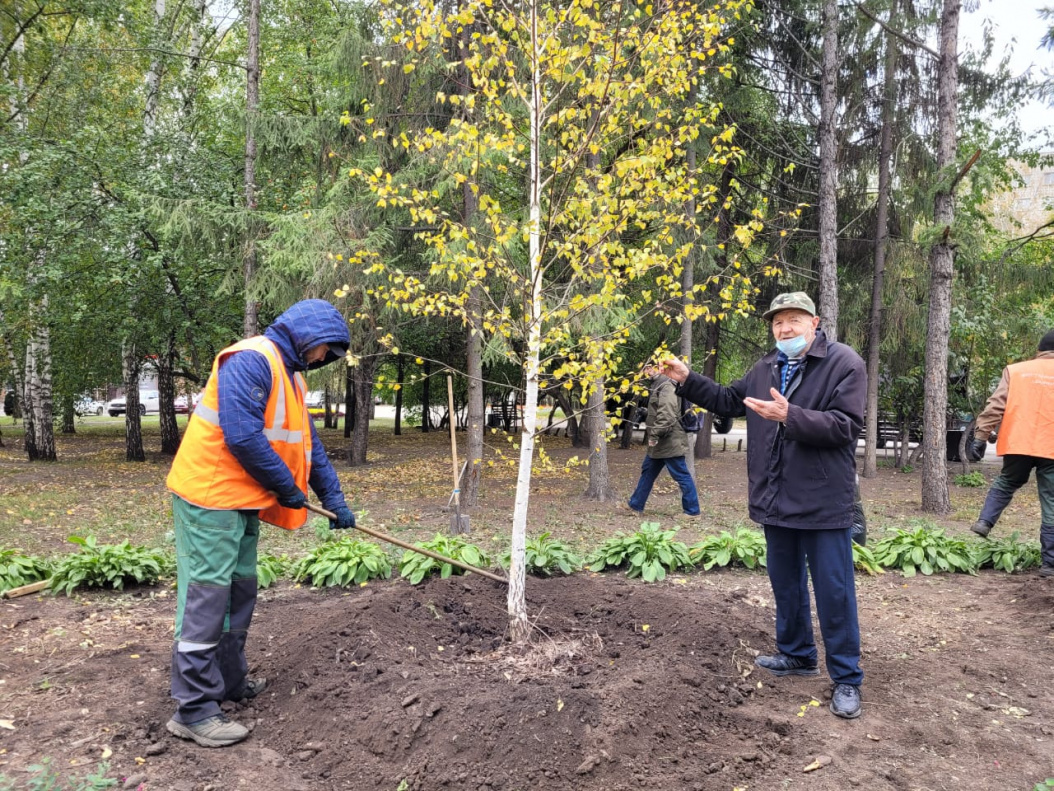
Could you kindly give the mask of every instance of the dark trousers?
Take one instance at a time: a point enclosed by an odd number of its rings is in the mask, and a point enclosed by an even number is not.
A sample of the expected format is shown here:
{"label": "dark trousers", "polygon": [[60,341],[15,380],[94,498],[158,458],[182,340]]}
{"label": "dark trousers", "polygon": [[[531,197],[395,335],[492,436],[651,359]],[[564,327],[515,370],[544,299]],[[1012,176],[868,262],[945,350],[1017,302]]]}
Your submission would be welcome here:
{"label": "dark trousers", "polygon": [[779,652],[814,663],[818,656],[812,625],[808,579],[811,574],[821,632],[824,642],[827,672],[833,682],[859,686],[864,678],[859,665],[860,642],[850,528],[825,530],[795,529],[766,525],[767,567],[776,605],[776,645]]}
{"label": "dark trousers", "polygon": [[1043,525],[1054,525],[1054,460],[1032,456],[1015,454],[1006,454],[1003,458],[1003,466],[1000,474],[993,482],[979,518],[994,526],[1017,490],[1027,483],[1034,468],[1036,475]]}
{"label": "dark trousers", "polygon": [[171,694],[177,704],[176,720],[189,725],[220,713],[220,703],[229,698],[245,681],[248,669],[244,648],[257,597],[256,569],[259,522],[257,511],[204,510],[174,495],[173,508],[177,557],[177,607],[171,669]]}
{"label": "dark trousers", "polygon": [[643,511],[656,479],[665,467],[680,487],[682,495],[682,510],[689,515],[699,515],[700,509],[695,482],[688,470],[684,456],[656,459],[646,455],[642,464],[641,475],[636,488],[629,500],[629,507],[636,511]]}

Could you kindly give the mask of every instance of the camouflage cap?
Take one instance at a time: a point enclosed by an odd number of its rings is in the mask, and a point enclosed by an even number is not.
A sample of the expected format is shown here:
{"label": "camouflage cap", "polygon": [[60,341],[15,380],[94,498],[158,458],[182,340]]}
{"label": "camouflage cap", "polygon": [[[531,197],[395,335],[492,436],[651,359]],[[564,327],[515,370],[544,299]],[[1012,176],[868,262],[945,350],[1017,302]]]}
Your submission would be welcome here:
{"label": "camouflage cap", "polygon": [[767,321],[771,320],[774,315],[782,311],[795,309],[804,311],[815,317],[816,313],[815,305],[810,297],[805,292],[790,292],[777,295],[772,301],[768,310],[761,317]]}

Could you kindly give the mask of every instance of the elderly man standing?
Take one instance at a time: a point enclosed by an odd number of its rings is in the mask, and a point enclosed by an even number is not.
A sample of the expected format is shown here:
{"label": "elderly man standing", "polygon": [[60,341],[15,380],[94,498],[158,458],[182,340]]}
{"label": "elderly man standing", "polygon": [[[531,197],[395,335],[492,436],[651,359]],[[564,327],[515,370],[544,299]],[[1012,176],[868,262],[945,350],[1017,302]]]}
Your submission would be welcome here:
{"label": "elderly man standing", "polygon": [[1040,339],[1036,358],[1008,366],[1004,369],[1001,380],[977,420],[975,440],[985,441],[998,428],[997,452],[1003,457],[1003,466],[1000,474],[993,482],[978,520],[970,529],[982,536],[987,536],[1018,489],[1026,483],[1035,469],[1041,509],[1041,561],[1040,576],[1054,577],[1054,329]]}
{"label": "elderly man standing", "polygon": [[256,564],[260,520],[291,530],[305,525],[308,485],[338,518],[330,523],[331,529],[355,527],[355,518],[346,504],[341,486],[316,433],[305,403],[306,383],[303,372],[343,359],[351,342],[347,323],[334,306],[322,300],[303,300],[290,307],[261,335],[234,344],[218,353],[201,399],[192,416],[166,483],[173,494],[178,590],[170,689],[178,709],[166,726],[172,734],[206,747],[224,747],[245,739],[250,731],[221,712],[221,702],[251,699],[264,691],[265,679],[249,679],[244,647],[257,596]]}
{"label": "elderly man standing", "polygon": [[676,358],[663,362],[662,372],[679,383],[679,394],[717,415],[747,417],[749,505],[750,518],[764,527],[767,547],[767,567],[776,605],[776,654],[756,657],[755,664],[777,675],[818,676],[818,655],[812,627],[808,582],[811,575],[829,675],[834,685],[830,709],[836,715],[850,720],[861,715],[860,639],[855,591],[851,531],[855,485],[855,446],[862,427],[866,392],[866,369],[860,356],[847,345],[829,341],[820,327],[813,301],[803,292],[778,294],[762,317],[770,321],[776,348],[760,359],[744,377],[725,387],[690,370]]}

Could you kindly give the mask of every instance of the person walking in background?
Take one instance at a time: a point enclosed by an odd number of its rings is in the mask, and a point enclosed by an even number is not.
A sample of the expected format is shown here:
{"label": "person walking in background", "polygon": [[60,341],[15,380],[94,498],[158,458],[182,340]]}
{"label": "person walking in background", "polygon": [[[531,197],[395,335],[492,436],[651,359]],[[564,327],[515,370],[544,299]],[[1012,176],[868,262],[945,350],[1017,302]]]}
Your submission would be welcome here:
{"label": "person walking in background", "polygon": [[695,482],[686,465],[686,456],[688,444],[686,433],[681,423],[680,400],[676,394],[673,382],[653,367],[645,368],[645,374],[652,379],[649,396],[647,424],[649,437],[647,452],[642,464],[641,475],[635,490],[628,502],[629,509],[639,513],[643,511],[656,479],[665,467],[680,487],[682,495],[681,502],[683,512],[688,516],[694,517],[701,514]]}
{"label": "person walking in background", "polygon": [[266,688],[266,679],[249,679],[244,646],[257,598],[257,549],[260,520],[293,530],[305,524],[308,485],[314,490],[324,506],[339,518],[330,522],[331,529],[355,527],[355,517],[347,506],[338,479],[317,436],[305,403],[306,385],[303,372],[344,358],[351,340],[346,321],[332,305],[322,300],[301,300],[286,311],[261,335],[241,341],[219,352],[166,482],[173,495],[178,588],[170,690],[178,709],[166,726],[172,734],[207,747],[225,747],[247,738],[248,730],[223,714],[220,703],[254,698]]}
{"label": "person walking in background", "polygon": [[1037,355],[1030,360],[1005,367],[1000,381],[977,420],[975,431],[975,441],[985,442],[998,429],[997,451],[1003,458],[1002,470],[991,486],[978,520],[970,529],[986,538],[1017,490],[1027,482],[1035,469],[1041,510],[1040,542],[1041,546],[1041,567],[1039,573],[1045,577],[1054,577],[1054,330],[1050,330],[1039,342]]}
{"label": "person walking in background", "polygon": [[776,654],[758,656],[754,663],[776,675],[818,676],[818,654],[812,627],[808,582],[811,575],[829,675],[834,685],[830,709],[836,716],[851,719],[861,715],[860,642],[851,537],[856,480],[855,447],[862,428],[866,393],[866,369],[860,356],[847,345],[829,341],[820,328],[813,301],[803,292],[779,294],[762,317],[770,321],[777,348],[762,357],[744,377],[725,387],[692,371],[679,359],[664,360],[660,370],[679,384],[678,393],[717,415],[747,418],[747,462],[750,518],[764,528],[767,550],[767,567],[776,605]]}

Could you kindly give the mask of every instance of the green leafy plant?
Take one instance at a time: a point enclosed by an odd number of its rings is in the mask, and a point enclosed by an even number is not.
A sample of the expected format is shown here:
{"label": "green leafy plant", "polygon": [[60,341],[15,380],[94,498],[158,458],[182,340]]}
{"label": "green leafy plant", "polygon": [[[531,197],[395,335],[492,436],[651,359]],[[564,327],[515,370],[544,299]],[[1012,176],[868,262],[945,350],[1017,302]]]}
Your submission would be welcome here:
{"label": "green leafy plant", "polygon": [[1033,791],[1050,791],[1050,789],[1054,789],[1054,778],[1049,778],[1044,781],[1038,782],[1034,785]]}
{"label": "green leafy plant", "polygon": [[36,582],[47,578],[49,570],[49,564],[45,559],[20,554],[20,550],[4,549],[0,551],[0,592]]}
{"label": "green leafy plant", "polygon": [[127,580],[142,584],[154,584],[162,577],[174,574],[175,564],[174,558],[169,554],[132,545],[127,540],[117,545],[98,545],[94,536],[83,537],[73,536],[67,540],[82,547],[79,552],[64,557],[56,562],[51,578],[49,589],[56,592],[63,591],[68,597],[76,587],[110,587],[121,590]]}
{"label": "green leafy plant", "polygon": [[687,546],[682,542],[674,541],[677,530],[661,531],[658,523],[643,523],[638,531],[628,536],[617,535],[607,540],[585,561],[591,571],[602,571],[607,568],[627,565],[627,578],[641,577],[646,583],[664,579],[668,571],[692,567],[693,563]]}
{"label": "green leafy plant", "polygon": [[[570,574],[581,567],[581,559],[576,555],[564,544],[558,540],[552,539],[549,531],[535,538],[527,537],[525,551],[526,573],[547,576],[558,570],[564,574]],[[506,550],[499,561],[504,568],[508,568],[511,563],[511,550]]]}
{"label": "green leafy plant", "polygon": [[886,537],[875,544],[873,552],[878,563],[887,568],[898,568],[906,578],[914,576],[917,571],[927,576],[935,572],[957,572],[976,574],[976,564],[973,553],[965,540],[945,536],[943,530],[923,525],[912,531],[897,528],[893,535]]}
{"label": "green leafy plant", "polygon": [[986,486],[987,482],[983,474],[978,471],[973,471],[969,473],[956,475],[953,480],[956,486],[970,488],[978,488]]}
{"label": "green leafy plant", "polygon": [[858,544],[854,541],[852,543],[854,567],[858,570],[862,571],[872,576],[885,573],[885,571],[880,564],[871,548]]}
{"label": "green leafy plant", "polygon": [[976,542],[974,549],[974,558],[978,568],[989,567],[1009,573],[1039,566],[1042,562],[1039,542],[1019,541],[1019,533],[1015,531],[1010,536],[999,539]]}
{"label": "green leafy plant", "polygon": [[265,589],[270,587],[279,579],[288,574],[292,563],[288,555],[276,556],[272,554],[263,554],[258,557],[257,564],[257,584],[259,589]]}
{"label": "green leafy plant", "polygon": [[701,563],[704,570],[709,570],[714,566],[725,567],[736,562],[750,569],[766,565],[766,546],[763,534],[758,531],[746,528],[738,528],[734,534],[723,530],[719,535],[709,536],[690,548],[689,554],[697,564]]}
{"label": "green leafy plant", "polygon": [[293,572],[294,579],[298,581],[309,579],[315,587],[347,586],[362,583],[372,579],[388,579],[391,574],[391,563],[382,548],[374,543],[360,540],[349,535],[345,535],[320,545],[295,565]]}
{"label": "green leafy plant", "polygon": [[116,778],[107,777],[109,770],[108,762],[99,763],[95,769],[82,777],[71,775],[63,779],[51,766],[51,758],[43,758],[40,763],[29,766],[28,771],[33,774],[18,785],[15,780],[0,773],[0,791],[14,791],[19,788],[28,791],[91,791],[116,787],[119,782]]}
{"label": "green leafy plant", "polygon": [[[413,545],[480,568],[490,565],[490,560],[478,546],[467,542],[458,536],[447,536],[437,533],[431,541],[417,543]],[[417,584],[430,574],[438,573],[444,580],[453,574],[464,574],[463,570],[451,564],[408,550],[403,555],[399,565],[401,576],[408,579],[411,584]]]}

